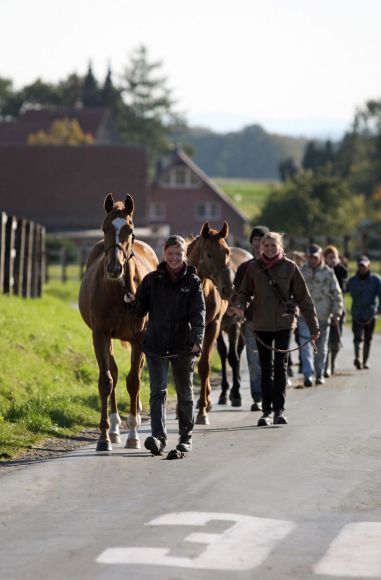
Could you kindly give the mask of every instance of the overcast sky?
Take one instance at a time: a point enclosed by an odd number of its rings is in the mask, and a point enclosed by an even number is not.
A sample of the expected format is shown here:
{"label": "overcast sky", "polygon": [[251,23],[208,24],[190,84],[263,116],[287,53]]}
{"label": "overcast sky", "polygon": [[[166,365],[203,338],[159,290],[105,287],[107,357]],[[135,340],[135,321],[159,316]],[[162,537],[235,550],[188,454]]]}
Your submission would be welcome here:
{"label": "overcast sky", "polygon": [[381,0],[60,0],[0,0],[1,33],[0,38],[0,76],[13,79],[16,89],[39,78],[48,81],[58,81],[73,72],[83,75],[91,58],[95,75],[103,81],[110,62],[116,82],[133,49],[142,44],[147,45],[151,59],[163,61],[163,68],[181,108],[191,124],[202,124],[219,131],[236,130],[247,124],[258,123],[270,131],[300,135],[335,136],[350,125],[355,109],[371,98],[381,98]]}

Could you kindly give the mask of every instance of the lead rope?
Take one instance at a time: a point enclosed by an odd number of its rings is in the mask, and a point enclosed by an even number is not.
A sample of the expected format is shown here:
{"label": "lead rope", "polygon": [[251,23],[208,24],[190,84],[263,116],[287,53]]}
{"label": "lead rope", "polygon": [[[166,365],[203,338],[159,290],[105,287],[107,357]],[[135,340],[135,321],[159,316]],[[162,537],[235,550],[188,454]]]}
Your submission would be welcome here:
{"label": "lead rope", "polygon": [[[294,348],[288,349],[278,349],[269,345],[265,343],[258,337],[253,329],[249,325],[248,327],[250,332],[254,337],[256,341],[257,341],[263,346],[269,350],[280,353],[288,353],[293,352],[299,350],[311,342],[313,350],[316,355],[317,349],[315,342],[311,338],[307,339],[304,343]],[[236,316],[241,323],[248,323],[242,318]]]}

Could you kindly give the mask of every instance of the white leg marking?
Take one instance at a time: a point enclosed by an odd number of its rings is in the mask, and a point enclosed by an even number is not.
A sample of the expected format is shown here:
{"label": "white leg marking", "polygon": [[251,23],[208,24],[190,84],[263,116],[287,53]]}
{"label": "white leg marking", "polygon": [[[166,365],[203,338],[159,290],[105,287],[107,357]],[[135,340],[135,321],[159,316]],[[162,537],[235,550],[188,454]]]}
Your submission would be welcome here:
{"label": "white leg marking", "polygon": [[118,413],[111,413],[110,416],[110,424],[109,433],[118,434],[119,436],[120,432],[119,426],[121,425],[121,421],[120,417]]}
{"label": "white leg marking", "polygon": [[137,429],[140,424],[140,415],[136,416],[129,414],[127,421],[128,426],[129,430],[125,447],[128,448],[140,448],[140,443]]}
{"label": "white leg marking", "polygon": [[169,556],[171,548],[110,548],[104,551],[97,559],[97,563],[112,564],[141,564],[175,566],[185,568],[220,570],[247,570],[257,567],[268,557],[275,545],[290,533],[295,525],[291,522],[254,517],[237,514],[205,512],[181,512],[162,515],[146,525],[159,526],[175,525],[182,526],[204,526],[212,520],[225,520],[234,522],[226,531],[220,534],[200,533],[193,533],[183,539],[186,541],[206,544],[205,550],[198,556],[194,558]]}
{"label": "white leg marking", "polygon": [[315,574],[342,577],[358,577],[381,578],[381,523],[377,522],[363,522],[359,523],[352,523],[345,526],[331,544],[327,552],[321,560],[315,565],[313,570]]}

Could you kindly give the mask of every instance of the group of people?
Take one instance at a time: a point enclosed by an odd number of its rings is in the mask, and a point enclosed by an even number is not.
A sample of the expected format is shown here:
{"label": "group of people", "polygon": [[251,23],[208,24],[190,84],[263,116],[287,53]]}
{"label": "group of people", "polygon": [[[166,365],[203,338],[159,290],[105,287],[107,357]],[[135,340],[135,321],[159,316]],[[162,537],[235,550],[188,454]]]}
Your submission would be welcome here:
{"label": "group of people", "polygon": [[[257,426],[288,423],[285,413],[286,388],[288,381],[290,345],[293,334],[300,349],[300,363],[306,387],[323,384],[326,378],[335,372],[336,357],[341,345],[341,338],[345,314],[343,292],[348,291],[352,298],[352,322],[355,355],[354,364],[357,369],[369,368],[369,352],[377,315],[381,310],[381,279],[370,272],[370,260],[365,256],[359,257],[357,273],[348,280],[348,271],[340,261],[338,251],[333,245],[324,249],[312,243],[306,253],[306,261],[300,268],[295,261],[286,256],[281,233],[269,231],[266,226],[259,225],[253,228],[250,237],[253,258],[240,265],[236,273],[234,283],[236,292],[226,314],[242,319],[250,378],[252,401],[251,411],[263,411]],[[171,365],[178,399],[179,439],[176,449],[182,454],[192,451],[192,433],[194,425],[193,404],[193,371],[196,357],[201,351],[205,327],[205,304],[201,283],[195,268],[186,264],[186,242],[181,236],[173,235],[164,244],[164,258],[156,270],[144,278],[135,295],[129,293],[126,297],[127,307],[133,316],[150,315],[143,344],[150,380],[150,409],[152,434],[145,441],[145,447],[154,455],[162,455],[167,443],[166,418],[166,400],[169,366]],[[360,352],[363,343],[362,357]]]}

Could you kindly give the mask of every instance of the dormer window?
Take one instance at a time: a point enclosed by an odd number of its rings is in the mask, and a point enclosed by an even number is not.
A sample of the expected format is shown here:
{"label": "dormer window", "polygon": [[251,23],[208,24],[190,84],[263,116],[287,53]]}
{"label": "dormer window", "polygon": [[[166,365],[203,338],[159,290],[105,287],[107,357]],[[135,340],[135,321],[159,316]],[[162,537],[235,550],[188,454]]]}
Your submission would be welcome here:
{"label": "dormer window", "polygon": [[161,186],[165,187],[178,188],[196,188],[201,186],[201,181],[188,167],[184,166],[175,166],[165,172],[160,178],[159,182]]}

